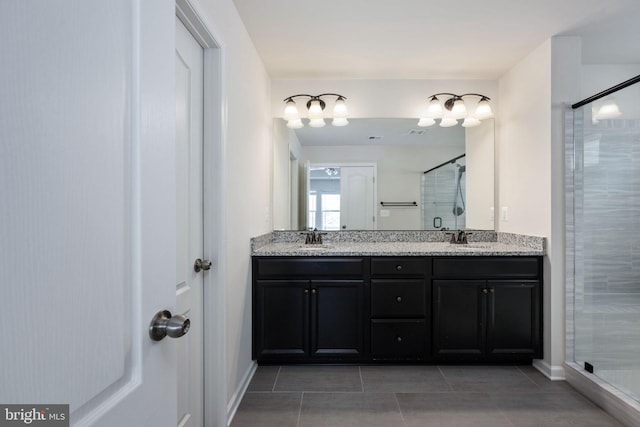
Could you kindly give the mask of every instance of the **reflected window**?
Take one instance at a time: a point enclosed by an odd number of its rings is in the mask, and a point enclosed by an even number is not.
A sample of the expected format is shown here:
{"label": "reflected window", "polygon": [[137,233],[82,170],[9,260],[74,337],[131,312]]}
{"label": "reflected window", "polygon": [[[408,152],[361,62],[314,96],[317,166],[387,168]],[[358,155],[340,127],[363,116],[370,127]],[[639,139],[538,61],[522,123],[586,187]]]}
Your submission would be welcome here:
{"label": "reflected window", "polygon": [[332,193],[310,192],[308,202],[308,228],[316,228],[320,230],[340,230],[340,194]]}
{"label": "reflected window", "polygon": [[326,230],[340,230],[340,194],[322,194],[321,201],[322,223],[322,228],[318,227],[319,229]]}

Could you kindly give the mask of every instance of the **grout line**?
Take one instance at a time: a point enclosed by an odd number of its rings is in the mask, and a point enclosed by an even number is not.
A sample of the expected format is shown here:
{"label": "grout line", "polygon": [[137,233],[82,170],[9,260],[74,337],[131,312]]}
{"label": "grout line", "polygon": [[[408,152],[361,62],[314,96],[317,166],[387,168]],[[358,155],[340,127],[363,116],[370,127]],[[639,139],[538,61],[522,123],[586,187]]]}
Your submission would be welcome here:
{"label": "grout line", "polygon": [[271,392],[275,392],[275,388],[279,377],[280,373],[282,367],[280,365],[278,368],[278,373],[277,371],[276,377],[273,384]]}
{"label": "grout line", "polygon": [[361,385],[361,389],[364,394],[364,384],[362,376],[361,368],[360,364],[358,367],[360,379]]}
{"label": "grout line", "polygon": [[456,392],[456,391],[448,380],[443,371],[442,370],[440,365],[437,365],[437,368],[442,378],[449,388],[451,392]]}
{"label": "grout line", "polygon": [[296,424],[296,427],[299,427],[301,415],[302,405],[304,397],[305,392],[301,392],[300,399],[299,409],[298,416]]}
{"label": "grout line", "polygon": [[394,392],[393,394],[399,413],[400,413],[403,425],[404,426],[406,425],[406,421],[402,410],[399,403],[397,396],[398,393]]}

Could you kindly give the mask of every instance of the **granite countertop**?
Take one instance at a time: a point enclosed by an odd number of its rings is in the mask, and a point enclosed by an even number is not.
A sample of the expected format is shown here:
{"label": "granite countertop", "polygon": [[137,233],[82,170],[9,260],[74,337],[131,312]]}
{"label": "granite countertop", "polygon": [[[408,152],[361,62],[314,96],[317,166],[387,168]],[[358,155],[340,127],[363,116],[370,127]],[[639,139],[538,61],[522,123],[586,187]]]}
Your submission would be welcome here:
{"label": "granite countertop", "polygon": [[315,245],[296,242],[280,242],[276,243],[269,243],[253,250],[252,255],[257,256],[540,256],[544,255],[544,249],[522,245],[499,242],[474,242],[467,244],[453,244],[441,242],[329,242],[319,245]]}

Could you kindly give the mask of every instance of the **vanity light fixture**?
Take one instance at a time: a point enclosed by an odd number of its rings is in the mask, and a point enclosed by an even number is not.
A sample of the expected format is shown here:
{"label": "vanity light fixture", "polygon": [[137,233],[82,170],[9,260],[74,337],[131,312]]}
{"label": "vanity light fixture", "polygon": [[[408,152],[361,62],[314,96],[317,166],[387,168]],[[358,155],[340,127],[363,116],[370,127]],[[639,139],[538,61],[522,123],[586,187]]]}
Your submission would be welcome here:
{"label": "vanity light fixture", "polygon": [[[438,93],[431,96],[424,116],[419,119],[418,126],[425,127],[431,126],[436,123],[436,119],[440,120],[439,125],[442,127],[449,127],[457,125],[459,120],[463,119],[462,127],[471,127],[478,126],[483,119],[494,117],[489,103],[490,98],[484,95],[472,93],[458,95],[451,93]],[[464,97],[473,97],[480,97],[473,114],[468,112]],[[443,97],[443,103],[437,96]]]}
{"label": "vanity light fixture", "polygon": [[345,103],[346,97],[338,94],[330,93],[325,93],[318,95],[301,94],[290,96],[284,99],[285,104],[284,119],[287,120],[287,127],[294,129],[301,128],[304,126],[299,114],[294,98],[301,97],[309,98],[306,105],[308,111],[307,116],[309,120],[309,126],[314,127],[321,127],[325,126],[324,111],[326,104],[322,97],[336,97],[332,115],[332,126],[344,126],[348,124],[347,115],[347,108]]}

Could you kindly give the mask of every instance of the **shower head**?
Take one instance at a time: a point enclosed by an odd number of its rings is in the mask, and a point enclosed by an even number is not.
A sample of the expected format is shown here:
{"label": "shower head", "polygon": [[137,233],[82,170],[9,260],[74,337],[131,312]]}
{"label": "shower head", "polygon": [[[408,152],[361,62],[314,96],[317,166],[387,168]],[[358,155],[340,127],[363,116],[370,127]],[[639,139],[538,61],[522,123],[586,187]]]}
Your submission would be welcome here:
{"label": "shower head", "polygon": [[460,173],[465,173],[466,171],[466,165],[461,165],[457,164],[457,165],[459,169],[459,173],[462,174]]}

